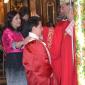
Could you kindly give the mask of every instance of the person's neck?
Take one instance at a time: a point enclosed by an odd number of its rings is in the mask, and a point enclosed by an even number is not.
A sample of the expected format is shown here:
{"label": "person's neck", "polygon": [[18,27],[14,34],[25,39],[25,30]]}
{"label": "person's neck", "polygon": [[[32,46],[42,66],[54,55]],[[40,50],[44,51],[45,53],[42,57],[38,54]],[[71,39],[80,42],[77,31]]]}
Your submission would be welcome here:
{"label": "person's neck", "polygon": [[11,26],[15,29],[13,30],[17,30],[17,27],[13,25]]}
{"label": "person's neck", "polygon": [[36,39],[40,40],[39,39],[39,36],[36,34],[32,32],[29,32],[29,37]]}

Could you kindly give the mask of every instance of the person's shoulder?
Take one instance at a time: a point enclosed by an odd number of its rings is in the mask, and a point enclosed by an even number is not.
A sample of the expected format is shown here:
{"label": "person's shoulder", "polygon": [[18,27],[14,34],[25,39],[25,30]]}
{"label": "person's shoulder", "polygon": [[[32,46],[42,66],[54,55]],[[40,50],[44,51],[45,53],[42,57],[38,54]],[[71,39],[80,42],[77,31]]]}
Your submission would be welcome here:
{"label": "person's shoulder", "polygon": [[36,42],[36,40],[31,40],[33,41],[28,40],[30,41],[25,45],[35,44]]}
{"label": "person's shoulder", "polygon": [[62,20],[57,23],[55,27],[55,30],[56,32],[66,30],[64,29],[68,26],[69,22],[67,19],[66,20]]}
{"label": "person's shoulder", "polygon": [[31,50],[34,51],[38,51],[43,49],[43,47],[42,43],[38,40],[34,40],[29,42],[25,45],[24,49],[29,50],[27,51]]}
{"label": "person's shoulder", "polygon": [[69,22],[69,20],[67,19],[62,19],[61,21],[57,22],[56,26],[59,26],[57,25],[61,26],[65,24],[68,24]]}
{"label": "person's shoulder", "polygon": [[31,49],[35,46],[36,42],[36,40],[31,40],[33,41],[29,41],[25,46],[24,49]]}
{"label": "person's shoulder", "polygon": [[41,40],[34,40],[30,42],[29,41],[28,45],[34,45],[36,47],[42,47],[43,45]]}
{"label": "person's shoulder", "polygon": [[11,29],[7,27],[6,29],[5,27],[5,31],[4,29],[3,34],[11,34],[12,32],[12,30]]}
{"label": "person's shoulder", "polygon": [[31,46],[35,46],[33,45],[38,46],[41,44],[39,40],[34,40],[30,41],[29,39],[29,41],[26,45],[25,47]]}

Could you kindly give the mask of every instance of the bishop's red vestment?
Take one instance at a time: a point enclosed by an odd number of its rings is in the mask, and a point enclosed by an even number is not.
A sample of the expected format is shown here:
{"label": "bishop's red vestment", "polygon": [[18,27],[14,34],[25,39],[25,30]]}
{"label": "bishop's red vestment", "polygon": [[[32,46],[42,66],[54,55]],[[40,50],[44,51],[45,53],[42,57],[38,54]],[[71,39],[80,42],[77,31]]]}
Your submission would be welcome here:
{"label": "bishop's red vestment", "polygon": [[62,74],[61,85],[78,85],[77,78],[76,62],[76,58],[75,51],[76,53],[75,42],[75,30],[73,29],[75,29],[73,24],[75,23],[72,21],[69,23],[68,24],[68,25],[66,29],[65,29],[63,41],[61,50],[62,62]]}
{"label": "bishop's red vestment", "polygon": [[[72,45],[71,36],[67,35],[65,31],[65,30],[69,24],[69,22],[70,21],[67,20],[59,22],[56,26],[55,33],[53,38],[52,49],[51,47],[52,60],[52,64],[56,77],[58,84],[59,85],[77,85],[77,83],[74,84],[74,82],[77,82],[76,77],[76,70],[75,72],[76,68],[74,68],[74,66],[72,56]],[[73,82],[73,80],[74,76],[75,78]]]}
{"label": "bishop's red vestment", "polygon": [[51,50],[52,58],[52,64],[53,68],[57,81],[58,85],[61,85],[61,77],[62,73],[61,75],[62,69],[61,71],[62,62],[61,49],[63,39],[64,31],[68,24],[66,21],[62,21],[56,24],[58,25],[55,26],[55,30],[54,34],[53,39]]}

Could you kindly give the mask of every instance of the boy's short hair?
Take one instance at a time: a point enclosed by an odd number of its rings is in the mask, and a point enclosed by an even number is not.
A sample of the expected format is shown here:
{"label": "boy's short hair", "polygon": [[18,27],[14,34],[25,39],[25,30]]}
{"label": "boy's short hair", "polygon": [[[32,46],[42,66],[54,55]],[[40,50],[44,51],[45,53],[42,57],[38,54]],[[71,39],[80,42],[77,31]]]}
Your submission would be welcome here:
{"label": "boy's short hair", "polygon": [[29,24],[29,28],[31,32],[32,30],[33,25],[34,26],[37,27],[38,26],[40,21],[41,21],[41,18],[37,16],[32,16],[33,17],[30,17],[28,22]]}

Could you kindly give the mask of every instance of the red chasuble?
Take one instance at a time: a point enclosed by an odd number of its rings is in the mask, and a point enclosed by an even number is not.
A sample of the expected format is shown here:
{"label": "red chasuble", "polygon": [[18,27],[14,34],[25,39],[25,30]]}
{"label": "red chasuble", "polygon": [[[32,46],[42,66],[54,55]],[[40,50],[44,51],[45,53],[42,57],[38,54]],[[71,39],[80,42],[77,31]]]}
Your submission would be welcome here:
{"label": "red chasuble", "polygon": [[74,26],[74,22],[72,21],[67,25],[69,26],[65,29],[63,41],[61,50],[62,62],[62,78],[61,85],[78,85],[77,80],[77,76],[76,63],[75,48],[75,35]]}
{"label": "red chasuble", "polygon": [[65,29],[67,26],[69,22],[67,20],[65,21],[61,21],[58,23],[57,24],[55,28],[55,30],[53,38],[52,46],[51,50],[52,58],[52,64],[55,75],[56,79],[57,79],[57,83],[59,83],[56,85],[61,85],[61,81],[62,71],[62,61],[61,50],[63,39]]}
{"label": "red chasuble", "polygon": [[54,36],[51,50],[52,56],[52,63],[55,74],[58,82],[58,85],[77,85],[77,78],[76,71],[76,67],[75,63],[76,64],[75,58],[76,57],[72,56],[72,37],[68,34],[65,32],[65,30],[69,24],[69,21],[63,21],[59,22],[56,26],[56,28]]}
{"label": "red chasuble", "polygon": [[50,82],[52,71],[52,69],[50,65],[48,55],[46,50],[44,46],[41,41],[37,40],[32,40],[34,41],[30,41],[25,47],[23,53],[23,62],[27,75],[28,85],[51,85],[51,80]]}

